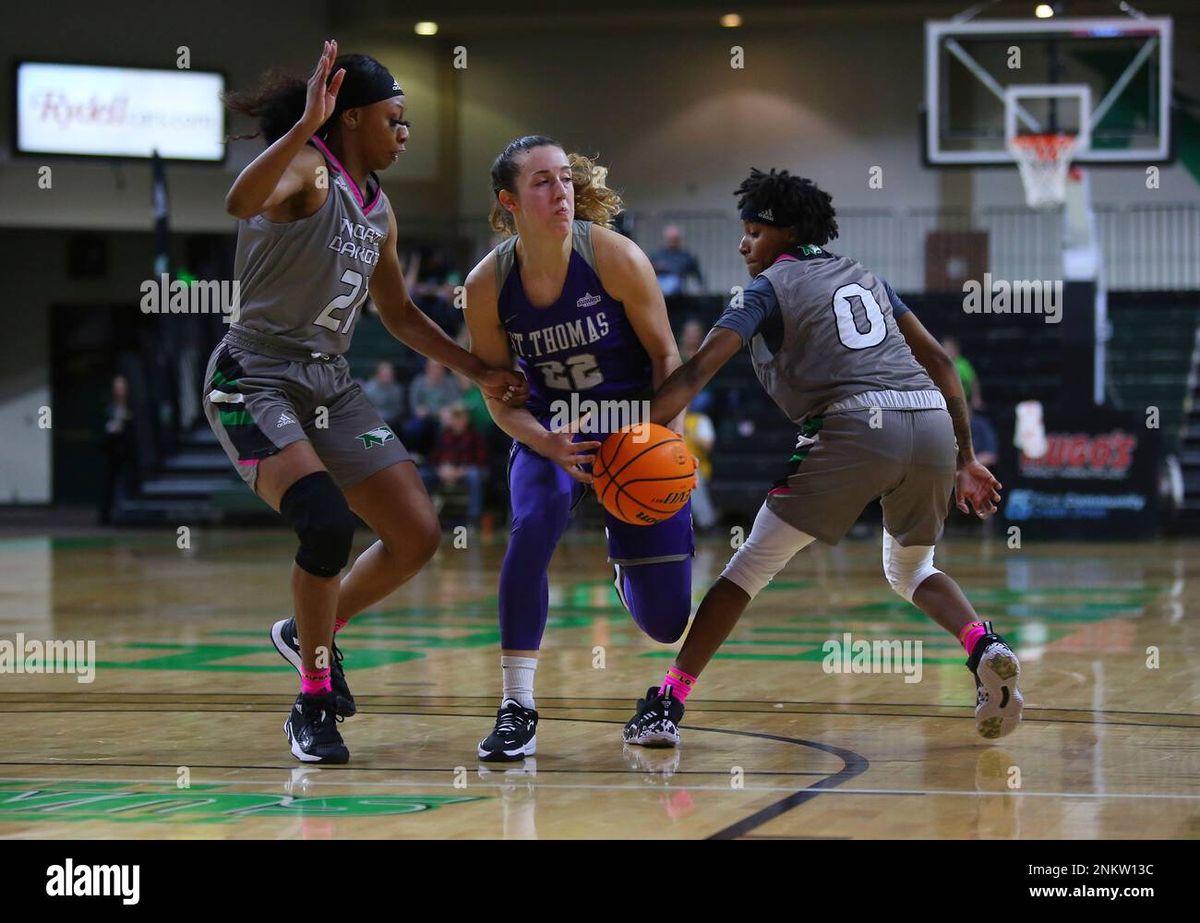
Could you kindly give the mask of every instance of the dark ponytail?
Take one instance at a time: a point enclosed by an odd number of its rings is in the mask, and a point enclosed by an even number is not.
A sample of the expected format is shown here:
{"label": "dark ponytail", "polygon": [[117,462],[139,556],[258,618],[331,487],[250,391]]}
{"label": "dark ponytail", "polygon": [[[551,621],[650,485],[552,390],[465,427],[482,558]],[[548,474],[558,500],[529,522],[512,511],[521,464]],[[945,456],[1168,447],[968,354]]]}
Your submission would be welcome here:
{"label": "dark ponytail", "polygon": [[[279,70],[272,70],[264,74],[256,89],[224,94],[223,101],[229,110],[258,119],[260,131],[253,135],[232,136],[232,140],[242,140],[263,135],[268,146],[288,132],[303,116],[307,99],[307,80]],[[362,54],[345,54],[336,59],[330,72],[330,80],[341,68],[346,71],[332,116],[313,134],[324,139],[340,114],[347,109],[369,104],[403,92],[386,68],[373,57]]]}
{"label": "dark ponytail", "polygon": [[256,88],[248,91],[233,91],[225,93],[222,98],[225,105],[229,110],[258,120],[259,132],[249,135],[230,136],[234,140],[245,140],[263,135],[269,146],[289,131],[302,117],[306,105],[307,83],[294,75],[277,70],[272,70],[264,74]]}

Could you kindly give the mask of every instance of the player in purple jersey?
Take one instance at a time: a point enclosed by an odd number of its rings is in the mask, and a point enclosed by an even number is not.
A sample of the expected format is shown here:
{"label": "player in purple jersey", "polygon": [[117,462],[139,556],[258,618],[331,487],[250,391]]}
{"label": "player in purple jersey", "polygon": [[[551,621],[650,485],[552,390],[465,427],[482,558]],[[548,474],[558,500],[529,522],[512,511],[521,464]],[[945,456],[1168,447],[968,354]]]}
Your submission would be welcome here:
{"label": "player in purple jersey", "polygon": [[[228,212],[239,218],[236,268],[243,296],[237,319],[212,355],[206,375],[204,410],[219,440],[247,484],[294,528],[300,541],[291,575],[294,615],[273,625],[272,642],[301,675],[301,691],[284,727],[294,757],[308,763],[344,763],[350,757],[335,723],[356,710],[332,639],[347,620],[407,582],[434,555],[441,535],[433,507],[412,459],[352,379],[343,354],[368,293],[388,330],[400,341],[478,382],[485,395],[518,404],[527,396],[525,381],[508,367],[493,370],[449,339],[409,298],[398,261],[396,219],[374,172],[392,165],[404,150],[409,135],[404,92],[380,62],[362,54],[337,57],[337,43],[328,41],[309,80],[269,76],[258,90],[228,96],[229,108],[258,119],[268,147],[240,173],[225,199]],[[356,513],[379,537],[341,577],[352,549]]]}
{"label": "player in purple jersey", "polygon": [[976,720],[979,735],[996,739],[1014,731],[1022,716],[1018,657],[977,613],[957,583],[932,564],[952,491],[960,510],[984,517],[996,511],[1001,485],[973,454],[966,401],[956,367],[939,344],[882,279],[852,259],[827,252],[824,245],[838,233],[831,197],[808,180],[782,172],[754,170],[736,192],[745,231],[738,247],[754,280],[718,319],[698,351],[654,394],[651,421],[673,418],[744,345],[765,391],[801,430],[788,473],[769,492],[750,533],[702,602],[681,650],[660,686],[650,688],[623,732],[625,742],[647,746],[676,746],[686,696],[752,600],[795,554],[816,540],[836,545],[869,502],[880,497],[883,513],[883,571],[892,589],[957,638],[964,647],[977,689]]}
{"label": "player in purple jersey", "polygon": [[[512,141],[492,165],[493,229],[508,237],[468,275],[466,313],[474,354],[494,367],[518,366],[530,380],[530,403],[523,409],[490,397],[487,402],[495,422],[514,439],[509,470],[513,525],[500,576],[499,606],[503,692],[494,731],[478,745],[482,760],[518,760],[535,752],[537,717],[532,686],[548,612],[548,566],[571,513],[592,480],[586,470],[609,427],[602,413],[580,441],[552,424],[574,419],[580,398],[636,410],[681,363],[660,289],[649,260],[633,242],[609,229],[610,219],[622,209],[619,197],[603,185],[604,171],[545,136],[528,136]],[[694,550],[689,504],[672,518],[650,527],[629,525],[605,513],[609,560],[615,566],[617,593],[639,627],[657,641],[668,643],[680,638],[690,614],[691,561]],[[679,413],[668,424],[680,431]]]}

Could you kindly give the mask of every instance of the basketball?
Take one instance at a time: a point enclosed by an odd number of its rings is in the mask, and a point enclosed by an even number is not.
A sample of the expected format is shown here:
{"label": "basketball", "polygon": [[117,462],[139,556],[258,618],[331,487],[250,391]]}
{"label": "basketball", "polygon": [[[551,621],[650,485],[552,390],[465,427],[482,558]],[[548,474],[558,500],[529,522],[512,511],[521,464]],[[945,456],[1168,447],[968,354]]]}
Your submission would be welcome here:
{"label": "basketball", "polygon": [[651,525],[669,518],[685,505],[696,484],[695,459],[680,436],[666,427],[656,424],[640,424],[623,428],[608,437],[597,452],[593,470],[593,486],[600,501],[608,512],[625,522],[638,525]]}

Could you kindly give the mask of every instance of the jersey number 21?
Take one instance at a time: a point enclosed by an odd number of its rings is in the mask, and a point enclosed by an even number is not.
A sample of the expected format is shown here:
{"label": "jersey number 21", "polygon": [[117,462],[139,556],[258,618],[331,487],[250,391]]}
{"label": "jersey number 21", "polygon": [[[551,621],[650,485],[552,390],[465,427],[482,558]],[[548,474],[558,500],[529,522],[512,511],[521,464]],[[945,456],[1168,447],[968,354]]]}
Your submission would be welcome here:
{"label": "jersey number 21", "polygon": [[[345,334],[350,331],[357,311],[367,296],[368,292],[361,274],[351,269],[346,269],[341,276],[340,282],[353,286],[348,294],[339,295],[329,302],[314,321],[314,324]],[[349,309],[344,318],[332,316],[334,311],[348,307]]]}

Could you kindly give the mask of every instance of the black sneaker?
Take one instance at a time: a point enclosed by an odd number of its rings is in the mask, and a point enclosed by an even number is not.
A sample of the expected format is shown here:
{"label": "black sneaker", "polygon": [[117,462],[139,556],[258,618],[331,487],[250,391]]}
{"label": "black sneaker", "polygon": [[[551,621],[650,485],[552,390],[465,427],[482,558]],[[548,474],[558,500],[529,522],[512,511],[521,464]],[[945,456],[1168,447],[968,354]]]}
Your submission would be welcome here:
{"label": "black sneaker", "polygon": [[536,710],[525,708],[513,699],[504,699],[499,710],[493,732],[477,746],[477,756],[484,761],[516,761],[536,753],[536,730],[538,715]]}
{"label": "black sneaker", "polygon": [[284,730],[294,756],[303,762],[315,763],[343,764],[349,762],[349,753],[337,728],[338,717],[335,710],[335,698],[332,694],[320,695],[308,695],[301,693],[297,698],[284,725]]}
{"label": "black sneaker", "polygon": [[[274,622],[271,631],[271,639],[276,649],[298,672],[303,673],[295,617]],[[342,663],[343,656],[335,641],[332,646],[333,658],[330,665],[330,679],[333,693],[337,701],[337,716],[344,718],[356,715],[356,704],[347,684]]]}
{"label": "black sneaker", "polygon": [[991,623],[984,621],[986,634],[978,639],[966,664],[975,677],[977,692],[976,719],[978,732],[983,738],[994,739],[1003,737],[1015,730],[1022,718],[1023,698],[1018,688],[1020,665],[1015,654],[1001,637],[993,632]]}
{"label": "black sneaker", "polygon": [[636,714],[624,727],[623,738],[626,743],[649,747],[676,747],[681,742],[678,727],[684,713],[684,705],[670,694],[669,687],[665,695],[661,693],[659,687],[649,687],[646,697],[637,701]]}

